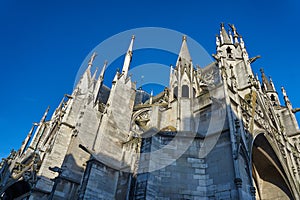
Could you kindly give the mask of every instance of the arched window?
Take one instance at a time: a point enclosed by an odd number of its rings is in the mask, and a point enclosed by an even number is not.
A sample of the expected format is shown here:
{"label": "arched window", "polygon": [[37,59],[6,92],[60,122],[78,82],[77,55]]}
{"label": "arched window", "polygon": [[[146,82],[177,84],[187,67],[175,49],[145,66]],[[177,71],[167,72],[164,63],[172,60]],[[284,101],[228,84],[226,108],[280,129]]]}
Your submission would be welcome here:
{"label": "arched window", "polygon": [[189,87],[187,85],[183,85],[182,88],[182,97],[187,97],[188,99],[189,95]]}
{"label": "arched window", "polygon": [[174,99],[177,99],[178,97],[178,87],[176,86],[173,91],[173,95]]}

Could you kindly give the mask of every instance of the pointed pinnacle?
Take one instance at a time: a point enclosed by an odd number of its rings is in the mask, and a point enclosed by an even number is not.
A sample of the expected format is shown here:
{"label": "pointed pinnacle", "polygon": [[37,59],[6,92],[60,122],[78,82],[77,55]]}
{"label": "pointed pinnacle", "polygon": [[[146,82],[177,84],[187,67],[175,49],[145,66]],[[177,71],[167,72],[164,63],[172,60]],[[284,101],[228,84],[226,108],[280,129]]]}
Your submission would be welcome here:
{"label": "pointed pinnacle", "polygon": [[187,61],[191,61],[192,60],[191,58],[187,44],[187,37],[185,34],[182,39],[182,45],[179,53],[178,60],[179,62],[179,58],[184,59]]}
{"label": "pointed pinnacle", "polygon": [[236,35],[237,34],[237,30],[234,24],[228,24],[232,30],[232,32]]}
{"label": "pointed pinnacle", "polygon": [[48,106],[44,113],[43,117],[42,117],[40,122],[44,122],[46,118],[50,108],[50,106]]}
{"label": "pointed pinnacle", "polygon": [[135,39],[135,35],[132,35],[131,40],[131,42],[127,52],[132,52],[133,48],[133,43]]}
{"label": "pointed pinnacle", "polygon": [[126,78],[129,70],[129,66],[131,61],[133,48],[133,45],[135,37],[134,34],[131,38],[131,41],[127,52],[125,58],[122,70],[122,74],[123,73],[125,78]]}
{"label": "pointed pinnacle", "polygon": [[97,72],[98,72],[98,67],[96,67],[95,71],[92,77],[92,80],[95,80]]}
{"label": "pointed pinnacle", "polygon": [[93,53],[88,63],[88,65],[92,65],[94,60],[97,55],[96,52],[93,52]]}
{"label": "pointed pinnacle", "polygon": [[104,65],[102,69],[99,77],[103,78],[104,76],[105,71],[107,66],[108,61],[106,60],[105,59]]}

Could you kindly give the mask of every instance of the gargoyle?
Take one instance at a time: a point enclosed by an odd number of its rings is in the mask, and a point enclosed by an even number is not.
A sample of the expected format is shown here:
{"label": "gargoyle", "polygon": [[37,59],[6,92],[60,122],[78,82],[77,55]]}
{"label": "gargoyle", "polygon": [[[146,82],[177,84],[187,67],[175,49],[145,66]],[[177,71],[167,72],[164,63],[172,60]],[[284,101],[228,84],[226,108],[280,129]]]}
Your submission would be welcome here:
{"label": "gargoyle", "polygon": [[300,111],[300,108],[296,108],[291,111],[294,113],[296,113]]}
{"label": "gargoyle", "polygon": [[250,64],[254,62],[258,59],[262,57],[259,55],[256,56],[251,58],[247,61],[250,63]]}

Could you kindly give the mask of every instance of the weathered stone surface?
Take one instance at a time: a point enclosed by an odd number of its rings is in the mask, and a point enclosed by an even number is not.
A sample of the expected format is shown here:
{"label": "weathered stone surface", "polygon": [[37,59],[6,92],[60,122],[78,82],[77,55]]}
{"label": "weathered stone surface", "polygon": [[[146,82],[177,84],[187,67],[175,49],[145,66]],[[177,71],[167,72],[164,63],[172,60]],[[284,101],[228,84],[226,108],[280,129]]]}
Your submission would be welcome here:
{"label": "weathered stone surface", "polygon": [[104,70],[98,78],[91,75],[91,67],[96,54],[93,54],[85,72],[71,95],[65,95],[50,119],[46,120],[48,108],[40,122],[34,125],[18,152],[14,152],[0,164],[0,194],[5,198],[16,193],[17,185],[30,190],[22,192],[31,199],[157,199],[163,200],[178,199],[224,200],[230,199],[300,199],[300,143],[299,128],[293,108],[284,88],[282,88],[285,105],[281,105],[273,82],[262,72],[262,84],[254,75],[250,64],[256,59],[249,57],[243,40],[237,33],[235,27],[231,26],[233,35],[229,35],[222,24],[219,36],[216,37],[217,50],[214,62],[201,69],[193,66],[185,37],[174,69],[170,72],[170,85],[159,94],[153,97],[140,89],[136,91],[135,84],[128,75],[129,66],[132,56],[133,37],[126,55],[122,71],[116,73],[111,89],[103,85]]}

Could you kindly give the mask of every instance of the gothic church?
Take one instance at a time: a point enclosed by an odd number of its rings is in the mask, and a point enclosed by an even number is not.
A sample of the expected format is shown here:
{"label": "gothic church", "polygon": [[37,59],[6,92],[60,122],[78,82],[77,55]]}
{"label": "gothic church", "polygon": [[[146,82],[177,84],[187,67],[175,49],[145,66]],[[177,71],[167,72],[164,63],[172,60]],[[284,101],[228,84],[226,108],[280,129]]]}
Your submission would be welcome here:
{"label": "gothic church", "polygon": [[59,199],[158,199],[162,200],[181,199],[225,200],[234,199],[244,200],[249,199],[300,199],[300,133],[295,113],[300,110],[293,107],[284,88],[282,88],[284,104],[280,103],[279,96],[271,79],[261,69],[261,82],[250,66],[258,57],[249,58],[243,38],[237,32],[232,24],[229,33],[221,23],[220,34],[216,36],[216,52],[213,56],[215,61],[203,68],[193,66],[188,47],[188,40],[184,35],[178,57],[170,69],[169,86],[155,96],[137,88],[128,73],[133,52],[134,38],[132,38],[124,60],[122,71],[116,73],[110,89],[104,85],[106,62],[98,78],[96,71],[93,75],[90,71],[97,54],[91,56],[86,70],[72,93],[64,96],[52,116],[47,118],[49,107],[45,112],[39,123],[34,124],[18,151],[12,151],[7,158],[2,160],[0,167],[0,198],[5,200],[14,199],[30,199],[34,200]]}

